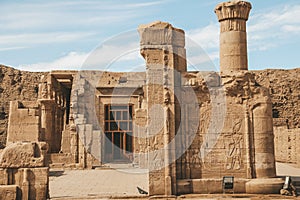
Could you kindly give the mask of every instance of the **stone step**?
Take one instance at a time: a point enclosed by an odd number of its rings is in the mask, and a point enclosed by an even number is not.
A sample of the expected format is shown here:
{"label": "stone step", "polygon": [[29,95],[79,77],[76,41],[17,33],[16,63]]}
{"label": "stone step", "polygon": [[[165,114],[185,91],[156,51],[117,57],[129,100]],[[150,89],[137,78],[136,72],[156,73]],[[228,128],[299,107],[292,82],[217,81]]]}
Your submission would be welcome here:
{"label": "stone step", "polygon": [[52,168],[61,168],[59,169],[64,168],[65,164],[63,163],[53,163],[49,165],[51,169]]}
{"label": "stone step", "polygon": [[50,163],[73,163],[72,156],[71,154],[56,153],[52,153],[49,155],[50,159]]}

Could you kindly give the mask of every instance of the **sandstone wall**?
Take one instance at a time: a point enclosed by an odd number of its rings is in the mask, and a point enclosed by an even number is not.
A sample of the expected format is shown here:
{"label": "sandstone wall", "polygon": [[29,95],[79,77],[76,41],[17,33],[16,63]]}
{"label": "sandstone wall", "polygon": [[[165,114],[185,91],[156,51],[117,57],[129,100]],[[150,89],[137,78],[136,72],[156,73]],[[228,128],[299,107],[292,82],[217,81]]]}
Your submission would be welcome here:
{"label": "sandstone wall", "polygon": [[40,79],[41,75],[47,74],[48,73],[30,72],[22,71],[1,65],[0,66],[0,149],[5,147],[6,141],[8,122],[9,106],[9,102],[14,100],[25,101],[32,101],[37,100],[38,90],[38,83]]}
{"label": "sandstone wall", "polygon": [[266,69],[268,70],[255,71],[256,75],[256,79],[258,83],[264,86],[269,88],[272,100],[273,106],[273,119],[274,131],[275,153],[275,157],[276,161],[282,162],[295,163],[300,166],[300,147],[300,142],[300,83],[299,79],[300,69],[284,70],[274,70]]}
{"label": "sandstone wall", "polygon": [[[254,71],[256,75],[256,81],[264,87],[269,87],[273,103],[273,121],[275,127],[286,127],[284,128],[275,128],[275,139],[276,153],[276,160],[288,162],[296,162],[295,156],[293,156],[293,151],[288,149],[290,147],[293,149],[296,144],[291,143],[292,140],[286,140],[289,135],[287,129],[300,128],[300,83],[299,79],[300,69],[286,70],[272,70],[268,69],[266,70]],[[0,66],[0,148],[5,148],[8,123],[9,105],[9,101],[15,100],[24,101],[31,101],[37,100],[38,90],[38,83],[41,76],[48,73],[29,72],[25,72],[1,65]],[[292,151],[283,157],[282,152],[287,152]],[[280,140],[280,137],[284,137],[285,139]],[[282,149],[278,149],[279,146]],[[296,135],[299,134],[297,131]]]}
{"label": "sandstone wall", "polygon": [[273,104],[273,118],[274,126],[285,126],[290,129],[296,128],[300,128],[300,83],[299,79],[300,75],[300,68],[289,70],[274,70],[266,69],[268,70],[255,71],[256,75],[256,81],[263,86],[270,88],[270,92]]}
{"label": "sandstone wall", "polygon": [[297,158],[298,154],[297,154],[299,143],[300,129],[287,129],[284,127],[274,127],[274,134],[275,148],[275,152],[276,160],[280,162],[297,163]]}

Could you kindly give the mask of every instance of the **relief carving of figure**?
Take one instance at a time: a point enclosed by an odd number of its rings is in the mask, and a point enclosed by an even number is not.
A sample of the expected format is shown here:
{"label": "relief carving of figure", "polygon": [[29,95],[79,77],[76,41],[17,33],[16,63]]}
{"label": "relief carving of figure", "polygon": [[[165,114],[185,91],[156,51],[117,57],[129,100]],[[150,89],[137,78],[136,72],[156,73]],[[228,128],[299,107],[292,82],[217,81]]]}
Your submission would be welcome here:
{"label": "relief carving of figure", "polygon": [[164,165],[164,160],[163,153],[162,149],[157,149],[159,150],[156,150],[152,152],[153,154],[153,162],[149,162],[152,163],[151,171],[152,170],[157,170],[161,169]]}
{"label": "relief carving of figure", "polygon": [[44,99],[47,99],[48,97],[48,87],[47,82],[43,82],[41,87],[42,87],[41,93],[41,97]]}
{"label": "relief carving of figure", "polygon": [[164,102],[166,105],[170,104],[170,97],[171,99],[169,91],[167,89],[164,94]]}
{"label": "relief carving of figure", "polygon": [[234,125],[232,131],[232,133],[226,135],[225,143],[225,147],[226,151],[225,150],[226,162],[226,169],[231,170],[229,169],[234,169],[239,170],[241,167],[242,162],[241,157],[241,152],[242,142],[243,136],[242,138],[242,133],[240,133],[241,126],[242,122],[242,121],[240,118]]}
{"label": "relief carving of figure", "polygon": [[192,165],[193,163],[194,167],[200,167],[201,165],[201,157],[199,149],[193,149],[195,150],[191,150],[191,154],[192,153],[190,160]]}

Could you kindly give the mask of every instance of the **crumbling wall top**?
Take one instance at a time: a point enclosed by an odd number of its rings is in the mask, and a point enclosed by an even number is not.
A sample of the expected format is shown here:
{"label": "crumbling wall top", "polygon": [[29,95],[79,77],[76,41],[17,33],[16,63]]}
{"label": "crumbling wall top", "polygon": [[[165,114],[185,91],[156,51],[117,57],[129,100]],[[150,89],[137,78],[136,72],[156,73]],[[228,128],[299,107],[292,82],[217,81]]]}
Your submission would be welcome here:
{"label": "crumbling wall top", "polygon": [[140,43],[141,46],[154,45],[169,45],[175,47],[182,47],[182,49],[185,45],[185,32],[181,29],[176,28],[166,22],[157,21],[144,25],[140,25],[138,28],[139,33],[141,38]]}

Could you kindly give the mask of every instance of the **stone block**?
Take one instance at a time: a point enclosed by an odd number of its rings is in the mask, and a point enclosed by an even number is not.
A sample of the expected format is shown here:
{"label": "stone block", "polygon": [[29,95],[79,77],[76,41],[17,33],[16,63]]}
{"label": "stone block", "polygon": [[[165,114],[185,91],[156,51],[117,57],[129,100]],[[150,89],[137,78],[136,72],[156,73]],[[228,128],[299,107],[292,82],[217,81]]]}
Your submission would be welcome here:
{"label": "stone block", "polygon": [[8,183],[8,177],[7,170],[2,168],[0,168],[0,185],[7,185]]}
{"label": "stone block", "polygon": [[18,195],[18,186],[16,185],[0,185],[0,199],[3,200],[15,200],[20,198],[22,196]]}
{"label": "stone block", "polygon": [[192,189],[193,193],[203,194],[216,193],[222,193],[222,180],[220,179],[195,179],[193,180],[192,181]]}
{"label": "stone block", "polygon": [[270,178],[268,179],[254,179],[246,183],[246,193],[251,194],[280,194],[280,189],[282,189],[284,182],[282,179],[278,178]]}
{"label": "stone block", "polygon": [[7,144],[9,144],[15,142],[30,141],[34,141],[38,142],[41,136],[40,135],[40,125],[39,112],[40,112],[39,108],[33,107],[24,107],[24,105],[20,102],[16,101],[12,101],[10,104],[10,111],[8,127]]}
{"label": "stone block", "polygon": [[47,152],[47,147],[46,143],[41,142],[41,143],[30,142],[28,143],[13,143],[9,145],[4,149],[0,155],[0,167],[6,168],[10,168],[31,167],[40,167],[44,166],[44,160],[45,158],[43,154],[46,150]]}
{"label": "stone block", "polygon": [[[223,193],[223,190],[222,179],[192,179],[189,188],[190,186],[190,191],[191,193],[202,194],[206,194]],[[246,182],[250,180],[248,179],[241,179],[235,178],[234,181],[234,187],[233,189],[234,193],[245,193],[246,190],[245,187]],[[180,184],[182,185],[179,185],[179,191],[188,191],[188,187],[184,185]]]}
{"label": "stone block", "polygon": [[178,195],[183,194],[187,194],[192,193],[191,180],[189,179],[183,179],[181,180],[177,180],[177,193]]}

